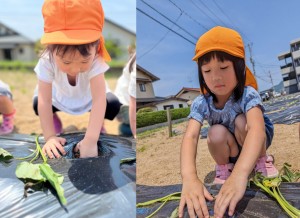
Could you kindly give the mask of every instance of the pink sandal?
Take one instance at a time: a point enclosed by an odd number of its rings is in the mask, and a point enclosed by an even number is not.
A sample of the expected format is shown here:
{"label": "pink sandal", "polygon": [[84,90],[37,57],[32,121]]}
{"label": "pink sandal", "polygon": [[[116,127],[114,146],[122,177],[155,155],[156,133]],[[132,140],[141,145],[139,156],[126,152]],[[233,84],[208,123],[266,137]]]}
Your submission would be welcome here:
{"label": "pink sandal", "polygon": [[10,114],[3,114],[3,121],[0,127],[0,135],[3,135],[12,133],[14,128],[14,118],[16,111],[15,109],[14,112]]}
{"label": "pink sandal", "polygon": [[230,176],[234,166],[234,164],[230,163],[222,165],[216,165],[216,174],[215,178],[213,182],[213,184],[224,184],[227,178]]}
{"label": "pink sandal", "polygon": [[273,156],[267,155],[263,157],[260,157],[257,161],[255,168],[255,172],[259,172],[263,174],[262,175],[266,177],[271,178],[277,177],[279,173],[278,171],[273,164],[274,160]]}

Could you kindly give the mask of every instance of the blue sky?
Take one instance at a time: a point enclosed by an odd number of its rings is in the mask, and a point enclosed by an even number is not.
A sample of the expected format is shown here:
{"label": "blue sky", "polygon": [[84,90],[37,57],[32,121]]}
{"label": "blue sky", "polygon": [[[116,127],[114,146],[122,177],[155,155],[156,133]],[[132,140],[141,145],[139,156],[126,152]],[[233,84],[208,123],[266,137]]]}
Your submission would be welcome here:
{"label": "blue sky", "polygon": [[[256,63],[255,68],[260,91],[271,87],[271,80],[268,72],[270,71],[274,84],[277,85],[282,79],[279,66],[284,64],[277,59],[278,55],[289,50],[291,41],[300,38],[300,30],[299,25],[300,15],[299,11],[300,5],[300,1],[296,0],[285,1],[281,0],[266,1],[256,0],[247,1],[233,0],[220,1],[216,0],[207,1],[203,0],[156,0],[152,1],[148,0],[137,0],[137,63],[150,72],[161,79],[154,83],[155,96],[164,96],[175,95],[183,87],[199,87],[196,63],[191,60],[194,54],[195,43],[201,35],[209,29],[217,25],[229,27],[235,29],[242,34],[244,45],[252,44],[252,57]],[[249,60],[250,56],[248,47],[246,47],[246,54],[247,64],[251,70],[253,69]],[[182,36],[179,36],[172,32],[173,30]],[[170,30],[164,27],[163,25],[167,26]]]}
{"label": "blue sky", "polygon": [[[42,36],[43,32],[43,19],[41,10],[44,0],[0,0],[1,7],[0,8],[0,21],[17,31],[31,39],[36,40]],[[136,0],[103,0],[102,3],[106,17],[124,27],[136,33]]]}

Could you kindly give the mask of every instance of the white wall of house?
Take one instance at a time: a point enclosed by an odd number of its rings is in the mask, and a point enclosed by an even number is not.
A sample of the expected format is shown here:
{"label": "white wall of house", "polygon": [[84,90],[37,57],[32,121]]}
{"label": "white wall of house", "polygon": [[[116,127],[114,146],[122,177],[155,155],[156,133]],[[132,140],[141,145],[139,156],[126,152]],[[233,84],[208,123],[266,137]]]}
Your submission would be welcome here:
{"label": "white wall of house", "polygon": [[14,60],[26,61],[30,61],[35,60],[38,58],[34,50],[34,45],[30,44],[21,44],[23,45],[19,45],[13,49],[12,54]]}
{"label": "white wall of house", "polygon": [[168,100],[170,101],[165,101],[161,103],[156,104],[157,109],[158,111],[162,110],[166,110],[165,109],[166,106],[173,105],[173,107],[174,109],[179,108],[180,108],[180,106],[181,104],[183,109],[184,108],[188,107],[188,105],[185,101],[173,100]]}
{"label": "white wall of house", "polygon": [[123,52],[123,56],[122,56],[118,59],[126,61],[129,58],[127,50],[129,45],[135,43],[136,39],[136,38],[135,34],[131,33],[128,31],[122,29],[117,26],[116,26],[109,22],[105,22],[103,30],[103,35],[105,39],[113,39],[117,40]]}

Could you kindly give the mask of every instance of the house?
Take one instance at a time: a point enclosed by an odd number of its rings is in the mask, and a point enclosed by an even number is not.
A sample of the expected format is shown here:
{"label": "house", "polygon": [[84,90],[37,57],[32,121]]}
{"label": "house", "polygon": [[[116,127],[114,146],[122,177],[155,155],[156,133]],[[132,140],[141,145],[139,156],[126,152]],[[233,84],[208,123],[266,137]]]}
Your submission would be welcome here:
{"label": "house", "polygon": [[127,61],[129,56],[128,55],[128,47],[131,45],[135,45],[136,39],[136,35],[135,33],[116,23],[108,19],[105,19],[105,22],[103,30],[103,35],[105,39],[112,39],[116,41],[123,53],[119,58],[118,56],[118,60],[125,61]]}
{"label": "house", "polygon": [[281,73],[283,80],[284,90],[287,94],[291,94],[300,91],[300,38],[293,40],[290,43],[289,47],[290,47],[289,51],[284,52],[279,55],[278,59],[281,63]]}
{"label": "house", "polygon": [[[30,38],[0,22],[0,60],[11,60],[28,61],[32,61],[37,60],[38,57],[35,51],[35,44],[39,39],[34,40]],[[127,50],[129,46],[135,44],[136,34],[129,30],[108,19],[105,19],[105,23],[103,31],[103,36],[107,39],[111,39],[115,41],[119,46],[123,53],[117,60],[126,62],[129,56]],[[30,28],[26,34],[26,35],[31,36]],[[41,37],[43,33],[41,31],[40,35]]]}
{"label": "house", "polygon": [[0,60],[11,60],[30,61],[35,60],[37,57],[36,52],[35,54],[34,48],[35,42],[32,40],[6,26],[2,23],[0,23]]}
{"label": "house", "polygon": [[156,111],[167,110],[167,108],[173,109],[180,108],[184,108],[188,107],[188,103],[187,105],[188,100],[179,98],[176,98],[175,96],[171,96],[164,99],[150,103],[143,105],[143,107],[148,107],[152,108],[153,111]]}
{"label": "house", "polygon": [[176,97],[177,96],[163,97],[156,97],[154,91],[153,85],[152,83],[159,80],[160,79],[139,65],[137,65],[137,79],[136,77],[137,87],[136,92],[137,100],[136,98],[137,104],[137,109],[148,107],[152,108],[155,111],[161,110],[165,110],[168,108],[179,108],[188,107],[187,103],[189,100],[184,99]]}
{"label": "house", "polygon": [[159,78],[152,74],[148,71],[137,64],[136,69],[137,67],[136,83],[137,87],[136,88],[136,92],[137,100],[136,98],[137,104],[137,109],[144,107],[142,106],[156,101],[162,100],[165,98],[155,97],[153,85],[152,83],[159,80]]}
{"label": "house", "polygon": [[187,100],[188,105],[191,105],[192,101],[198,96],[199,96],[200,92],[200,88],[190,88],[184,87],[174,96],[177,98],[179,98]]}

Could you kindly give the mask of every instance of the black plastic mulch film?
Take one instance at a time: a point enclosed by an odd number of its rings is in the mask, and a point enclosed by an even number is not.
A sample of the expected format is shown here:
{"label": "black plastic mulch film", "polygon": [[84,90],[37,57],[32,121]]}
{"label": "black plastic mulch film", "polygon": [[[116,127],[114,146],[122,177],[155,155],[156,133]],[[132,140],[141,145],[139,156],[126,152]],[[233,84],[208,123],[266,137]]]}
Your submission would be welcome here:
{"label": "black plastic mulch film", "polygon": [[[289,217],[276,201],[263,192],[258,190],[253,184],[251,187],[247,189],[243,198],[236,207],[236,213],[232,217],[244,217],[255,218],[259,217],[268,218],[282,218]],[[276,98],[264,103],[265,112],[274,124],[292,124],[300,121],[300,93],[289,95]],[[137,203],[145,202],[151,200],[160,198],[172,193],[181,191],[181,185],[162,186],[149,186],[137,185]],[[287,201],[297,208],[300,208],[300,183],[281,183],[280,190]],[[158,218],[170,217],[172,213],[179,204],[179,201],[170,201],[159,210],[153,217]],[[156,210],[162,203],[157,203],[153,205],[137,208],[137,217],[140,218],[148,216]],[[215,195],[219,192],[221,186],[217,185],[211,185],[205,184],[209,192]],[[210,215],[212,216],[214,203],[212,202],[208,202],[208,207]],[[208,128],[204,128],[201,132],[201,137],[205,138],[207,134]],[[185,211],[184,217],[189,217],[186,209]],[[224,217],[229,217],[226,213]]]}
{"label": "black plastic mulch film", "polygon": [[[247,189],[243,198],[237,205],[235,213],[231,218],[241,217],[246,218],[285,218],[289,217],[281,208],[277,202],[266,194],[259,190],[253,185],[252,187]],[[145,202],[151,200],[160,198],[172,193],[180,192],[182,186],[178,184],[179,185],[161,186],[149,186],[137,185],[137,203]],[[288,202],[297,208],[300,208],[300,183],[281,183],[280,190],[283,195]],[[179,201],[170,201],[160,209],[158,213],[152,216],[156,218],[161,218],[170,217],[175,208],[179,206]],[[149,215],[157,209],[162,203],[158,203],[149,206],[141,207],[137,208],[137,218],[143,218]],[[222,185],[206,185],[207,189],[211,194],[216,195],[219,191]],[[214,202],[207,202],[209,212],[210,216],[213,216],[213,212]],[[186,209],[185,208],[184,216],[185,218],[189,217]],[[224,217],[230,217],[226,213]]]}
{"label": "black plastic mulch film", "polygon": [[[9,163],[0,162],[0,217],[87,217],[135,217],[136,209],[136,166],[135,161],[130,163],[120,164],[120,159],[135,157],[136,153],[132,147],[134,143],[129,139],[117,136],[101,135],[98,145],[99,149],[103,151],[98,158],[76,159],[56,159],[48,160],[48,164],[52,167],[54,171],[64,176],[64,181],[62,185],[67,203],[65,207],[60,204],[55,192],[50,185],[46,185],[41,191],[30,191],[27,198],[23,198],[24,190],[24,183],[16,177],[15,173],[16,167],[20,161],[14,159]],[[15,134],[9,137],[4,136],[0,137],[0,147],[8,151],[15,157],[24,157],[30,154],[31,150],[35,150],[35,137],[33,136]],[[79,141],[83,138],[83,134],[67,134],[63,136],[67,139],[67,143],[75,140]],[[41,157],[36,163],[42,163]]]}

